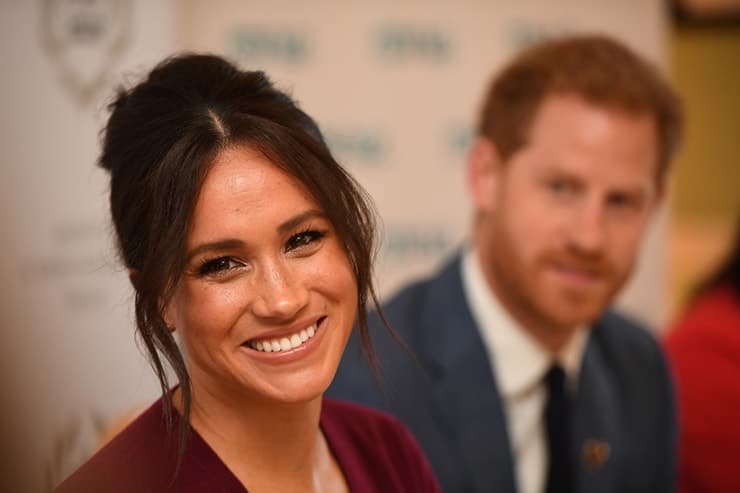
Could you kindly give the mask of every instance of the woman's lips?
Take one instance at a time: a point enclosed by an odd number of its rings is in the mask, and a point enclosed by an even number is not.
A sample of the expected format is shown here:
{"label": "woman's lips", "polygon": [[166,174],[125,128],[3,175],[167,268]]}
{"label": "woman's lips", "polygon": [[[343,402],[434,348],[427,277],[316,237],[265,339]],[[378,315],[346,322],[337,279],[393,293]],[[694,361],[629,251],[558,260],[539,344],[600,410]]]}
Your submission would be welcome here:
{"label": "woman's lips", "polygon": [[291,334],[287,334],[278,338],[269,338],[258,340],[251,340],[247,342],[248,346],[258,351],[267,353],[274,352],[288,351],[300,347],[314,336],[317,329],[317,321],[306,328]]}
{"label": "woman's lips", "polygon": [[251,339],[241,345],[244,347],[262,354],[273,353],[285,354],[301,351],[307,348],[309,344],[318,334],[326,317],[324,316],[304,328],[296,329],[291,332],[273,336],[268,336]]}

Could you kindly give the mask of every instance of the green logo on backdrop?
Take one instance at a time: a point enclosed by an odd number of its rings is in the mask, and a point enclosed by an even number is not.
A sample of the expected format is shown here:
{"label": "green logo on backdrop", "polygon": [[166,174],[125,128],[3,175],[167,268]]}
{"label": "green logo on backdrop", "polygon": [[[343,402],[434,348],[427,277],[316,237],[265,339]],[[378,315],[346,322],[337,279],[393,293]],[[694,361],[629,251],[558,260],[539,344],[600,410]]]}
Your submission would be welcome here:
{"label": "green logo on backdrop", "polygon": [[324,131],[324,135],[330,148],[340,161],[349,166],[356,167],[377,167],[381,165],[387,153],[387,144],[380,132],[367,129],[353,129],[331,128]]}
{"label": "green logo on backdrop", "polygon": [[567,35],[572,33],[573,29],[562,25],[544,24],[528,21],[514,21],[505,31],[506,43],[512,51],[518,51],[530,45],[543,40]]}
{"label": "green logo on backdrop", "polygon": [[395,61],[427,60],[435,62],[444,62],[449,60],[453,53],[453,43],[449,33],[435,27],[417,27],[405,25],[387,25],[378,30],[376,36],[376,45],[381,56],[386,60]]}
{"label": "green logo on backdrop", "polygon": [[466,154],[470,148],[475,137],[475,130],[468,124],[455,124],[448,127],[446,133],[447,136],[446,140],[449,151],[456,156],[461,156]]}
{"label": "green logo on backdrop", "polygon": [[388,259],[394,261],[412,258],[429,257],[439,257],[450,249],[454,243],[448,232],[432,225],[416,224],[412,225],[406,224],[394,224],[387,227],[385,233],[385,240],[382,248],[384,256]]}
{"label": "green logo on backdrop", "polygon": [[293,30],[251,26],[237,26],[228,33],[228,42],[229,51],[240,60],[250,62],[270,60],[291,63],[300,63],[306,60],[309,54],[309,44],[304,33],[298,32]]}

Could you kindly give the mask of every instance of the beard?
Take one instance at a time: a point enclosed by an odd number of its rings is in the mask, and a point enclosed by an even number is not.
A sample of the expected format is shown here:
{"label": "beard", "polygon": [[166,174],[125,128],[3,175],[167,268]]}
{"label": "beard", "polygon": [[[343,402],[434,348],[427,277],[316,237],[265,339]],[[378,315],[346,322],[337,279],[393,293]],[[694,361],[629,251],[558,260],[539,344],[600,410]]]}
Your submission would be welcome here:
{"label": "beard", "polygon": [[529,260],[523,258],[514,250],[498,244],[509,252],[498,251],[491,259],[492,275],[497,295],[515,318],[525,325],[536,330],[570,331],[585,324],[590,324],[602,314],[629,277],[631,266],[621,269],[602,254],[585,254],[574,249],[548,250]]}

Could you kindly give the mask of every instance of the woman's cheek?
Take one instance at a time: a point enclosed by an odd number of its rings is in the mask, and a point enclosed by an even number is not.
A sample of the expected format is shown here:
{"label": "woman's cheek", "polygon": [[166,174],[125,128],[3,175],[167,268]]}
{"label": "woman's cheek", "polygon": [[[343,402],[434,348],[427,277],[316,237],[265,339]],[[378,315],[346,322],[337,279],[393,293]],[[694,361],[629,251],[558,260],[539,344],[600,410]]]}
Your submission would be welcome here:
{"label": "woman's cheek", "polygon": [[226,330],[233,325],[232,321],[238,318],[241,308],[246,301],[235,283],[220,284],[194,287],[190,289],[185,301],[184,311],[186,315],[186,322],[191,330],[204,330],[208,332]]}

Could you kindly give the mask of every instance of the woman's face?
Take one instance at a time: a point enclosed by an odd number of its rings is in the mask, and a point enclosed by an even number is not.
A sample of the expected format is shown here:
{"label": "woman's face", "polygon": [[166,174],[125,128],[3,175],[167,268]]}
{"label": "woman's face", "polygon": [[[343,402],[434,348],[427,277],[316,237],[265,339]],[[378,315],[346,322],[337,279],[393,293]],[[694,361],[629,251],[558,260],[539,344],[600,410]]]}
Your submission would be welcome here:
{"label": "woman's face", "polygon": [[275,166],[260,154],[244,146],[227,149],[219,154],[206,177],[196,204],[186,243],[186,264],[185,271],[165,312],[166,321],[178,332],[183,344],[195,394],[204,393],[222,399],[263,399],[286,402],[302,402],[315,398],[325,391],[334,375],[355,319],[358,299],[355,277],[341,242],[323,211],[301,183]]}

